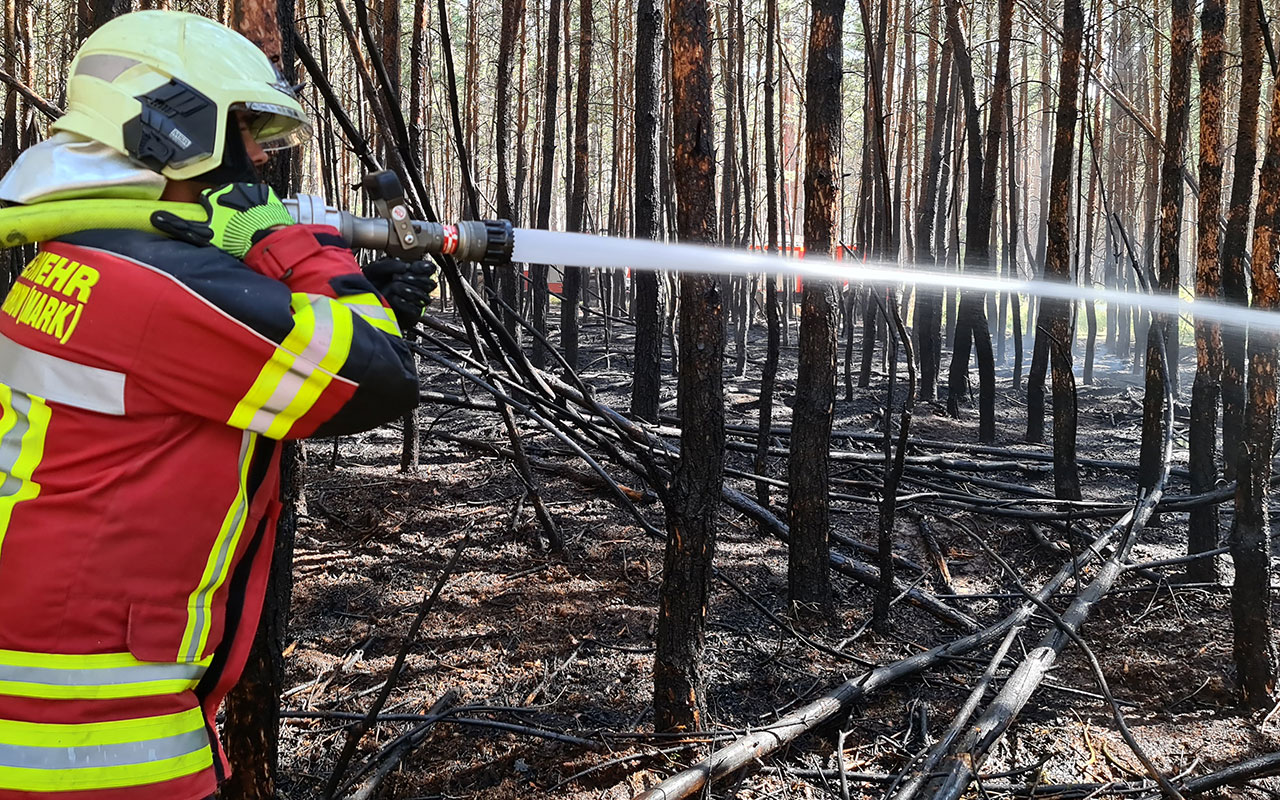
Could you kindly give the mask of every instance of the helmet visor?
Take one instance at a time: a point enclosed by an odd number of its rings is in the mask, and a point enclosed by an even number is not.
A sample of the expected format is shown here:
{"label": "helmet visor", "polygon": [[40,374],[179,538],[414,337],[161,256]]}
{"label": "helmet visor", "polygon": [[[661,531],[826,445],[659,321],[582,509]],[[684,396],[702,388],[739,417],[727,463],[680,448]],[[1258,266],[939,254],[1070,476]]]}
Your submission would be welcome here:
{"label": "helmet visor", "polygon": [[234,103],[231,108],[232,112],[239,113],[250,131],[254,139],[264,151],[274,151],[286,149],[299,145],[311,136],[312,128],[309,120],[299,110],[282,105],[260,102]]}

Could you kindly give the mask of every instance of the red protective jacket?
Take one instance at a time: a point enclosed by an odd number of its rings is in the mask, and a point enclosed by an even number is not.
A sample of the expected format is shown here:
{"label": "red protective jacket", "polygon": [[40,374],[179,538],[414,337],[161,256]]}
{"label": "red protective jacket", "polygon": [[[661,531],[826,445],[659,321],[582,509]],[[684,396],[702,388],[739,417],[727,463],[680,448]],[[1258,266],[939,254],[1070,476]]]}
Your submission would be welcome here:
{"label": "red protective jacket", "polygon": [[208,797],[227,768],[213,727],[217,706],[241,672],[260,614],[278,509],[278,439],[361,431],[402,415],[418,401],[414,364],[391,315],[332,228],[293,226],[267,236],[242,262],[222,253],[140,232],[92,231],[47,244],[25,269],[0,308],[0,799],[37,796],[53,800],[186,800]]}

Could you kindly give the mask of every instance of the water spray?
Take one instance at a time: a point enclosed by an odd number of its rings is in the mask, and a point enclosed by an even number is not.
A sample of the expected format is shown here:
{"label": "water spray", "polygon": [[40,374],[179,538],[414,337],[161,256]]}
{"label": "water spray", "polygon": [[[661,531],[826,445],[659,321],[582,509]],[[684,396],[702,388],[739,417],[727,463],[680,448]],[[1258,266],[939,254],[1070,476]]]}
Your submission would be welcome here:
{"label": "water spray", "polygon": [[[364,181],[380,215],[363,218],[335,208],[316,196],[300,195],[283,201],[298,222],[332,225],[352,247],[382,251],[397,257],[421,258],[436,254],[501,267],[513,262],[657,272],[683,272],[729,276],[763,274],[795,278],[889,286],[907,285],[975,291],[1015,293],[1070,302],[1102,302],[1139,307],[1159,315],[1188,315],[1223,325],[1280,333],[1280,313],[1200,298],[1192,300],[1171,295],[1117,290],[1042,279],[1028,280],[970,272],[947,272],[908,266],[890,260],[842,261],[810,255],[800,259],[746,250],[514,227],[506,220],[470,221],[446,224],[412,220],[393,174],[376,172]],[[152,230],[150,214],[160,208],[187,219],[204,219],[206,212],[197,204],[98,199],[56,201],[0,209],[0,248],[51,240],[89,228]]]}

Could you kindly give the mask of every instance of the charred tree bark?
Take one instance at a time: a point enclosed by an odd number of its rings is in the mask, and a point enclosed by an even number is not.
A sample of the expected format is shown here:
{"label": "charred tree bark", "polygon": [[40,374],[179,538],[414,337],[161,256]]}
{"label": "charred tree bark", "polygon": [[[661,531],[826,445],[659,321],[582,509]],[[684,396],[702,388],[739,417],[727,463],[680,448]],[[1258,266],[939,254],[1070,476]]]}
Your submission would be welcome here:
{"label": "charred tree bark", "polygon": [[[1244,305],[1249,302],[1245,275],[1248,235],[1253,206],[1253,192],[1257,166],[1257,136],[1263,53],[1263,45],[1257,2],[1241,2],[1239,6],[1239,23],[1241,56],[1240,95],[1232,186],[1222,253],[1222,290],[1225,301]],[[1229,326],[1222,330],[1223,351],[1222,394],[1223,417],[1222,453],[1225,476],[1228,480],[1236,479],[1236,468],[1240,461],[1245,398],[1245,356],[1246,328]]]}
{"label": "charred tree bark", "polygon": [[[591,85],[590,69],[592,44],[592,0],[579,0],[580,11],[578,69],[574,119],[572,187],[568,210],[567,228],[571,231],[583,231],[586,211],[588,170],[588,101]],[[561,345],[568,366],[576,371],[579,366],[579,329],[578,320],[584,269],[577,267],[565,267],[561,305]]]}
{"label": "charred tree bark", "polygon": [[[829,567],[828,455],[836,388],[836,327],[834,289],[827,281],[806,280],[803,290],[799,355],[788,478],[789,500],[788,520],[791,533],[788,567],[789,596],[794,610],[806,609],[827,616],[832,606]],[[844,0],[815,0],[812,5],[806,85],[806,141],[804,234],[806,251],[821,257],[831,253],[836,239],[836,207],[839,176],[835,167],[841,121],[842,31]]]}
{"label": "charred tree bark", "polygon": [[[661,237],[661,204],[657,179],[659,147],[661,84],[661,54],[663,50],[663,16],[665,4],[659,0],[638,0],[636,24],[635,98],[635,237],[653,239]],[[657,421],[661,382],[661,359],[664,316],[658,274],[651,271],[639,271],[634,274],[636,331],[631,411],[639,419]]]}
{"label": "charred tree bark", "polygon": [[[950,82],[952,70],[951,42],[949,38],[943,42],[941,62],[927,140],[922,182],[916,216],[916,257],[931,268],[937,263],[934,233],[940,187],[945,187],[943,138],[949,128],[947,103],[951,92]],[[940,369],[943,293],[940,288],[918,287],[916,291],[916,326],[919,345],[920,385],[919,399],[928,401],[936,398],[936,384]]]}
{"label": "charred tree bark", "polygon": [[[1083,12],[1079,0],[1067,0],[1064,7],[1063,48],[1058,91],[1058,104],[1050,184],[1050,195],[1044,275],[1046,279],[1069,282],[1071,278],[1070,184],[1074,150],[1079,74],[1083,29]],[[1076,462],[1077,398],[1072,365],[1073,321],[1071,303],[1045,298],[1040,302],[1041,318],[1039,340],[1047,335],[1052,365],[1052,378],[1054,423],[1053,434],[1055,494],[1059,499],[1081,500],[1080,480]],[[1040,398],[1034,407],[1042,410],[1044,400]],[[1033,404],[1029,393],[1029,408]]]}
{"label": "charred tree bark", "polygon": [[[776,188],[778,182],[777,145],[773,123],[774,113],[775,66],[774,61],[775,33],[778,0],[766,0],[765,46],[764,119],[766,221],[767,250],[771,255],[778,252],[779,227],[778,198]],[[761,374],[760,405],[758,414],[757,447],[753,467],[760,476],[765,474],[769,443],[768,432],[772,426],[773,397],[780,354],[781,326],[782,325],[777,276],[768,275],[764,277],[767,323],[767,347],[765,364]],[[769,484],[765,481],[756,481],[756,500],[762,507],[769,508]]]}
{"label": "charred tree bark", "polygon": [[[546,229],[550,222],[556,142],[556,111],[559,61],[561,0],[550,0],[547,24],[547,40],[544,59],[545,69],[543,89],[543,125],[541,141],[541,159],[535,227]],[[531,299],[530,312],[530,323],[539,336],[535,336],[531,358],[532,365],[545,369],[550,357],[545,344],[547,315],[549,307],[548,265],[534,263],[530,268]]]}
{"label": "charred tree bark", "polygon": [[[722,364],[726,342],[720,281],[708,275],[684,274],[680,286],[680,364],[678,398],[682,426],[681,451],[667,502],[667,534],[663,581],[660,588],[654,675],[655,728],[662,731],[695,730],[702,727],[703,703],[702,653],[705,645],[705,615],[711,579],[723,473],[724,411]],[[710,27],[707,0],[673,0],[669,27],[673,124],[673,175],[677,190],[676,223],[681,242],[716,242],[715,157],[712,116]]]}
{"label": "charred tree bark", "polygon": [[[1200,64],[1200,185],[1196,282],[1196,297],[1215,300],[1219,297],[1222,277],[1219,256],[1221,237],[1219,224],[1222,196],[1224,57],[1225,4],[1223,0],[1205,0],[1201,13],[1202,49]],[[1192,493],[1207,491],[1215,486],[1218,475],[1216,457],[1218,413],[1222,367],[1222,346],[1221,327],[1216,323],[1196,318],[1195,323],[1197,369],[1192,391],[1189,439],[1189,465]],[[1188,555],[1202,553],[1218,548],[1219,516],[1216,503],[1191,509],[1188,536]],[[1187,580],[1198,582],[1217,581],[1216,559],[1206,558],[1190,562],[1187,568]]]}
{"label": "charred tree bark", "polygon": [[[510,131],[512,127],[511,98],[512,59],[525,7],[525,0],[503,0],[502,5],[496,75],[495,143],[497,208],[499,218],[514,220],[516,214],[513,182],[509,170],[510,146]],[[509,335],[519,341],[519,329],[514,309],[518,308],[519,266],[496,270],[497,293],[509,310],[502,310],[501,316]]]}
{"label": "charred tree bark", "polygon": [[[980,110],[976,98],[969,47],[960,21],[959,0],[946,0],[948,36],[952,41],[959,85],[963,95],[965,114],[965,134],[968,140],[968,187],[964,265],[966,269],[985,272],[991,270],[990,247],[991,204],[984,201],[984,158],[980,127]],[[965,290],[961,295],[949,374],[947,408],[950,416],[959,417],[959,403],[968,385],[968,369],[971,346],[975,352],[979,376],[979,439],[986,443],[995,440],[994,401],[995,392],[994,359],[985,307],[985,293]],[[1003,115],[1003,103],[992,106],[992,124],[998,126]],[[1005,87],[1007,91],[1007,39],[1003,46],[1005,50]],[[1011,0],[1002,0],[1002,8]]]}
{"label": "charred tree bark", "polygon": [[[1173,0],[1169,101],[1164,144],[1165,152],[1161,170],[1158,288],[1162,293],[1173,294],[1177,292],[1180,263],[1179,255],[1184,191],[1183,180],[1185,141],[1188,122],[1194,19],[1191,0]],[[1168,356],[1168,379],[1173,381],[1172,392],[1177,392],[1177,317],[1153,314],[1148,328],[1139,485],[1146,490],[1153,485],[1160,460],[1162,413],[1165,391],[1162,383],[1165,370],[1157,361]]]}
{"label": "charred tree bark", "polygon": [[[1270,530],[1267,493],[1272,473],[1272,451],[1276,419],[1278,350],[1280,338],[1273,330],[1250,330],[1247,347],[1248,362],[1247,399],[1237,473],[1235,512],[1230,544],[1235,570],[1231,604],[1234,632],[1234,653],[1241,702],[1252,709],[1271,707],[1276,686],[1277,657],[1271,629]],[[1280,276],[1277,271],[1277,260],[1280,255],[1280,82],[1275,83],[1265,156],[1261,167],[1251,263],[1252,307],[1272,311],[1280,309]]]}

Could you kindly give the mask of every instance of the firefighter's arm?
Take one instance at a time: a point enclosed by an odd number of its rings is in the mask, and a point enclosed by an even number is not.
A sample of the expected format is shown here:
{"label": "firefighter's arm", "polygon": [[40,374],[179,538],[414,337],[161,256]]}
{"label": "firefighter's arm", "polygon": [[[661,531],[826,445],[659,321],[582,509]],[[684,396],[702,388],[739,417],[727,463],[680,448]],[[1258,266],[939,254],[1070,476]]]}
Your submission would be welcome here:
{"label": "firefighter's arm", "polygon": [[[398,392],[406,411],[417,404],[418,386],[413,358],[401,339],[402,335],[392,309],[361,271],[350,250],[335,228],[316,225],[293,225],[274,232],[258,243],[243,259],[251,269],[286,284],[295,298],[302,294],[323,314],[323,304],[338,304],[358,320],[397,341],[390,343],[401,361],[391,374],[378,373],[363,376],[352,396],[338,413],[320,425],[314,435],[334,435],[364,430],[388,420],[381,418],[390,401],[388,394]],[[388,387],[388,383],[395,383],[404,375],[413,376],[411,391]],[[356,372],[356,354],[348,355],[349,373]],[[391,365],[366,362],[374,370]],[[347,312],[337,311],[338,317]]]}
{"label": "firefighter's arm", "polygon": [[174,241],[163,246],[184,249],[182,279],[171,285],[169,295],[155,303],[135,372],[146,391],[183,410],[277,439],[364,431],[402,415],[417,404],[418,386],[413,360],[388,310],[360,274],[348,250],[323,240],[325,232],[299,226],[280,230],[259,242],[241,262],[212,248],[193,248]]}

